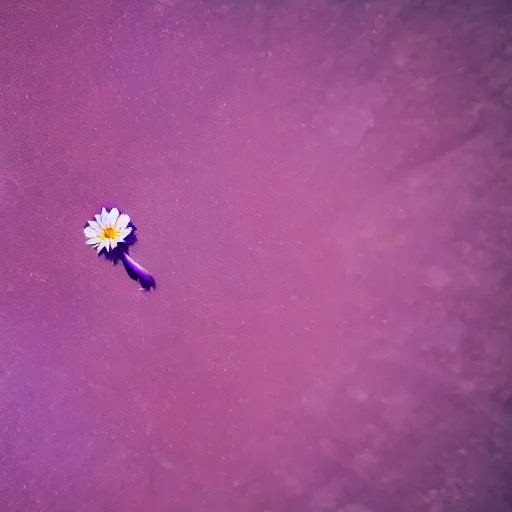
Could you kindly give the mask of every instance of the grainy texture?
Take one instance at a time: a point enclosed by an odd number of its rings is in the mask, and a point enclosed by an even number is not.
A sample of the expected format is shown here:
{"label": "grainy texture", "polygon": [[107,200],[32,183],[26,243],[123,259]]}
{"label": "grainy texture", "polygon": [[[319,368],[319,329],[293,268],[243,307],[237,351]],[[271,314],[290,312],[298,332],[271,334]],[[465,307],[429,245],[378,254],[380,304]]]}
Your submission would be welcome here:
{"label": "grainy texture", "polygon": [[[261,512],[453,512],[512,512],[512,173],[512,10],[506,1],[300,0],[250,2],[206,0],[48,2],[28,0],[0,4],[0,203],[4,281],[0,296],[0,503],[1,512],[234,511]],[[157,293],[141,294],[121,270],[97,259],[82,235],[83,224],[104,202],[128,210],[140,232],[132,254],[157,277]]]}

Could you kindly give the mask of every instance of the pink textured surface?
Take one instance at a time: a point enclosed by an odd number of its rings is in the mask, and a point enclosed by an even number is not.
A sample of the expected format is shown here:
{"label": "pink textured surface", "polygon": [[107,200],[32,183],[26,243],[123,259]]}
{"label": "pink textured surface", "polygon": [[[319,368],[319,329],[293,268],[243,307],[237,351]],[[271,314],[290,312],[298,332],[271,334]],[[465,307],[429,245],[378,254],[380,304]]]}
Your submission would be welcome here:
{"label": "pink textured surface", "polygon": [[[3,279],[0,304],[0,510],[21,512],[244,511],[251,512],[512,511],[512,402],[511,183],[511,11],[506,2],[303,0],[248,2],[202,0],[48,2],[28,0],[0,4],[0,195]],[[127,210],[138,228],[139,240],[131,254],[157,278],[157,292],[143,295],[120,268],[112,268],[84,244],[83,225],[105,202]]]}

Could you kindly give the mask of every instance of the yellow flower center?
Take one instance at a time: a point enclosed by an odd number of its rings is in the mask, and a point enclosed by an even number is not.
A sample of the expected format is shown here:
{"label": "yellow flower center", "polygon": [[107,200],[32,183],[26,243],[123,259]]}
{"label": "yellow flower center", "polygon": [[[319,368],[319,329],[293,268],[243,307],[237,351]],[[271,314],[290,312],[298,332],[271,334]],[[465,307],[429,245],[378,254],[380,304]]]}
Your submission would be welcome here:
{"label": "yellow flower center", "polygon": [[100,236],[101,239],[109,238],[110,239],[115,239],[117,236],[117,232],[114,228],[110,227],[106,227],[108,228],[104,228],[103,232]]}

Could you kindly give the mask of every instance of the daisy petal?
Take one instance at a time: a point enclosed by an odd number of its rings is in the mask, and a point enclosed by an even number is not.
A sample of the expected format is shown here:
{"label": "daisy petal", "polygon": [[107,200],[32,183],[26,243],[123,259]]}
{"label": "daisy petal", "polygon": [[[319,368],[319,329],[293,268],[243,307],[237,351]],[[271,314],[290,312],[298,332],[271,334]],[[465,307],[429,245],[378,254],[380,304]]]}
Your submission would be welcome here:
{"label": "daisy petal", "polygon": [[116,227],[119,230],[124,230],[127,226],[130,221],[130,217],[126,214],[122,213],[117,220]]}
{"label": "daisy petal", "polygon": [[102,232],[102,228],[101,227],[97,222],[93,221],[88,221],[90,227],[93,229],[99,234]]}
{"label": "daisy petal", "polygon": [[99,233],[96,230],[89,226],[85,227],[87,228],[84,228],[84,235],[88,238],[92,238],[97,237]]}
{"label": "daisy petal", "polygon": [[89,245],[99,244],[101,241],[101,239],[100,238],[96,236],[97,237],[89,238],[90,239],[86,240],[86,244]]}
{"label": "daisy petal", "polygon": [[116,248],[118,243],[118,241],[114,239],[112,239],[110,240],[111,250],[112,250]]}
{"label": "daisy petal", "polygon": [[115,226],[117,219],[118,221],[119,214],[119,210],[116,208],[112,208],[109,214],[108,213],[109,221],[109,225],[111,226]]}
{"label": "daisy petal", "polygon": [[109,239],[103,239],[96,248],[98,253],[99,253],[103,250],[102,249],[106,247],[106,241]]}
{"label": "daisy petal", "polygon": [[103,227],[108,227],[109,225],[109,215],[105,207],[102,207],[101,214],[101,218],[103,225]]}
{"label": "daisy petal", "polygon": [[105,226],[103,223],[102,219],[100,215],[95,215],[95,220],[96,218],[97,223],[100,227],[100,228],[102,231]]}
{"label": "daisy petal", "polygon": [[132,228],[130,227],[123,229],[120,232],[118,239],[124,240],[132,231]]}

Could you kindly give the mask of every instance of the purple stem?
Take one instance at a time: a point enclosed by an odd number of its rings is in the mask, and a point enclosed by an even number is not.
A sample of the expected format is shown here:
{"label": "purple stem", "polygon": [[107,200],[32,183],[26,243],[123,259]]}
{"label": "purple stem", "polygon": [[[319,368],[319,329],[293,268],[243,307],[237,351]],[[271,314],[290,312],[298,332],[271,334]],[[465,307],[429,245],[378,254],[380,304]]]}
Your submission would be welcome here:
{"label": "purple stem", "polygon": [[127,272],[131,278],[140,282],[141,286],[147,290],[151,288],[155,288],[156,284],[155,280],[152,275],[134,260],[125,252],[123,250],[122,255],[122,260],[124,265]]}

